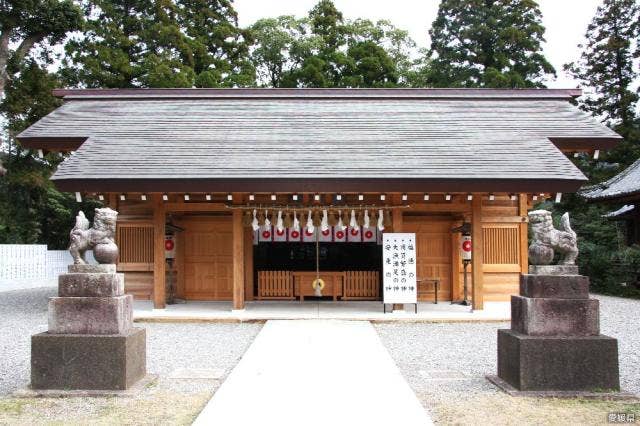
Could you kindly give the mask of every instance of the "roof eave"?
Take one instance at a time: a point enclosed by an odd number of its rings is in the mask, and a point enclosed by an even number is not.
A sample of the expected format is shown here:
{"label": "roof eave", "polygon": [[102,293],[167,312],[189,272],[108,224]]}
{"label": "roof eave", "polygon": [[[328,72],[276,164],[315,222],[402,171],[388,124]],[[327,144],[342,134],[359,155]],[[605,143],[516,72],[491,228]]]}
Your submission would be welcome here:
{"label": "roof eave", "polygon": [[265,178],[132,178],[125,179],[111,178],[88,178],[76,179],[54,177],[52,179],[59,190],[70,192],[172,192],[187,193],[210,192],[254,192],[258,193],[283,192],[420,192],[428,193],[433,192],[471,193],[475,192],[540,193],[558,192],[569,193],[576,192],[587,179],[535,179],[513,178],[504,179],[488,178],[459,178],[455,179],[433,178]]}

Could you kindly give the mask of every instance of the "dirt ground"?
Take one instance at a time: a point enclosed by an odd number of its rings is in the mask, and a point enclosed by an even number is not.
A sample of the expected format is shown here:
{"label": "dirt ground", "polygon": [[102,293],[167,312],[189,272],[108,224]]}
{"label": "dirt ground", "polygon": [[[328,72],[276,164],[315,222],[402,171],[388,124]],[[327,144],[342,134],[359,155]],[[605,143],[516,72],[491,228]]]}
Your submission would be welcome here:
{"label": "dirt ground", "polygon": [[114,397],[104,398],[100,397],[72,398],[19,398],[9,397],[0,399],[0,425],[145,425],[190,425],[213,394],[217,384],[211,383],[206,384],[200,383],[197,390],[184,391],[172,389],[156,384],[151,385],[136,397]]}
{"label": "dirt ground", "polygon": [[503,425],[583,425],[630,424],[619,421],[609,422],[609,415],[621,413],[634,416],[635,420],[634,424],[640,423],[640,402],[626,401],[602,401],[579,399],[528,398],[512,397],[505,394],[496,394],[492,395],[476,395],[462,401],[440,402],[430,408],[434,424],[459,425],[476,425],[480,424]]}

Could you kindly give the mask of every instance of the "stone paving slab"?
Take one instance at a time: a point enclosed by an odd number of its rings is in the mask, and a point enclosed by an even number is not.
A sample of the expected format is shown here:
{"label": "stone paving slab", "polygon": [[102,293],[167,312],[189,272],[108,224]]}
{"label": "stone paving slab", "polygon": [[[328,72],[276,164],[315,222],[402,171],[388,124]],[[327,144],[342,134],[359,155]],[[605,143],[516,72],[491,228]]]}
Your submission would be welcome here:
{"label": "stone paving slab", "polygon": [[403,377],[370,323],[362,321],[314,320],[300,321],[272,321],[267,322],[244,356],[195,421],[194,425],[243,425],[258,424],[283,426],[316,425],[432,425],[431,419]]}

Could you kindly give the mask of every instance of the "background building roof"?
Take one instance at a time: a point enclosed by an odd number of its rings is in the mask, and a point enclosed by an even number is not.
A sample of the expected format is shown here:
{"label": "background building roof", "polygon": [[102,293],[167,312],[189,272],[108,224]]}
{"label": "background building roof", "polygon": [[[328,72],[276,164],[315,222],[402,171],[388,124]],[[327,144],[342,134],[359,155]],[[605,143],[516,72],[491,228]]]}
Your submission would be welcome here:
{"label": "background building roof", "polygon": [[580,193],[585,198],[589,200],[617,200],[633,198],[637,199],[640,198],[640,158],[626,169],[617,175],[606,181],[601,183],[584,188]]}
{"label": "background building roof", "polygon": [[570,142],[598,148],[611,145],[621,137],[568,102],[580,92],[575,90],[429,89],[153,89],[56,91],[66,102],[18,136],[25,146],[44,148],[79,145],[76,153],[60,165],[52,180],[63,190],[88,190],[207,191],[315,191],[325,187],[318,182],[334,185],[334,190],[419,191],[575,191],[586,178],[557,147]]}

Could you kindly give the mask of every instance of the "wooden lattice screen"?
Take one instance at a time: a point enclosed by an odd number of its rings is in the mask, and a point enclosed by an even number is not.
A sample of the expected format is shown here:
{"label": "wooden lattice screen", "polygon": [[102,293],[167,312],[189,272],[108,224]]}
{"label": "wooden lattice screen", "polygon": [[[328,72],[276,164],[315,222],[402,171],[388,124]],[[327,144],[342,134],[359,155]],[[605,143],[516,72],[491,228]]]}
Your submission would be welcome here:
{"label": "wooden lattice screen", "polygon": [[152,225],[142,224],[119,224],[117,230],[117,242],[119,249],[119,263],[121,266],[126,265],[139,265],[143,271],[148,267],[152,267],[154,259],[153,252],[153,229]]}
{"label": "wooden lattice screen", "polygon": [[379,297],[379,291],[380,283],[378,271],[345,271],[344,292],[343,300],[377,300]]}
{"label": "wooden lattice screen", "polygon": [[258,271],[258,299],[294,299],[293,288],[293,280],[291,275],[291,271]]}
{"label": "wooden lattice screen", "polygon": [[488,264],[519,264],[519,229],[517,224],[513,226],[485,226],[483,229],[483,263]]}

